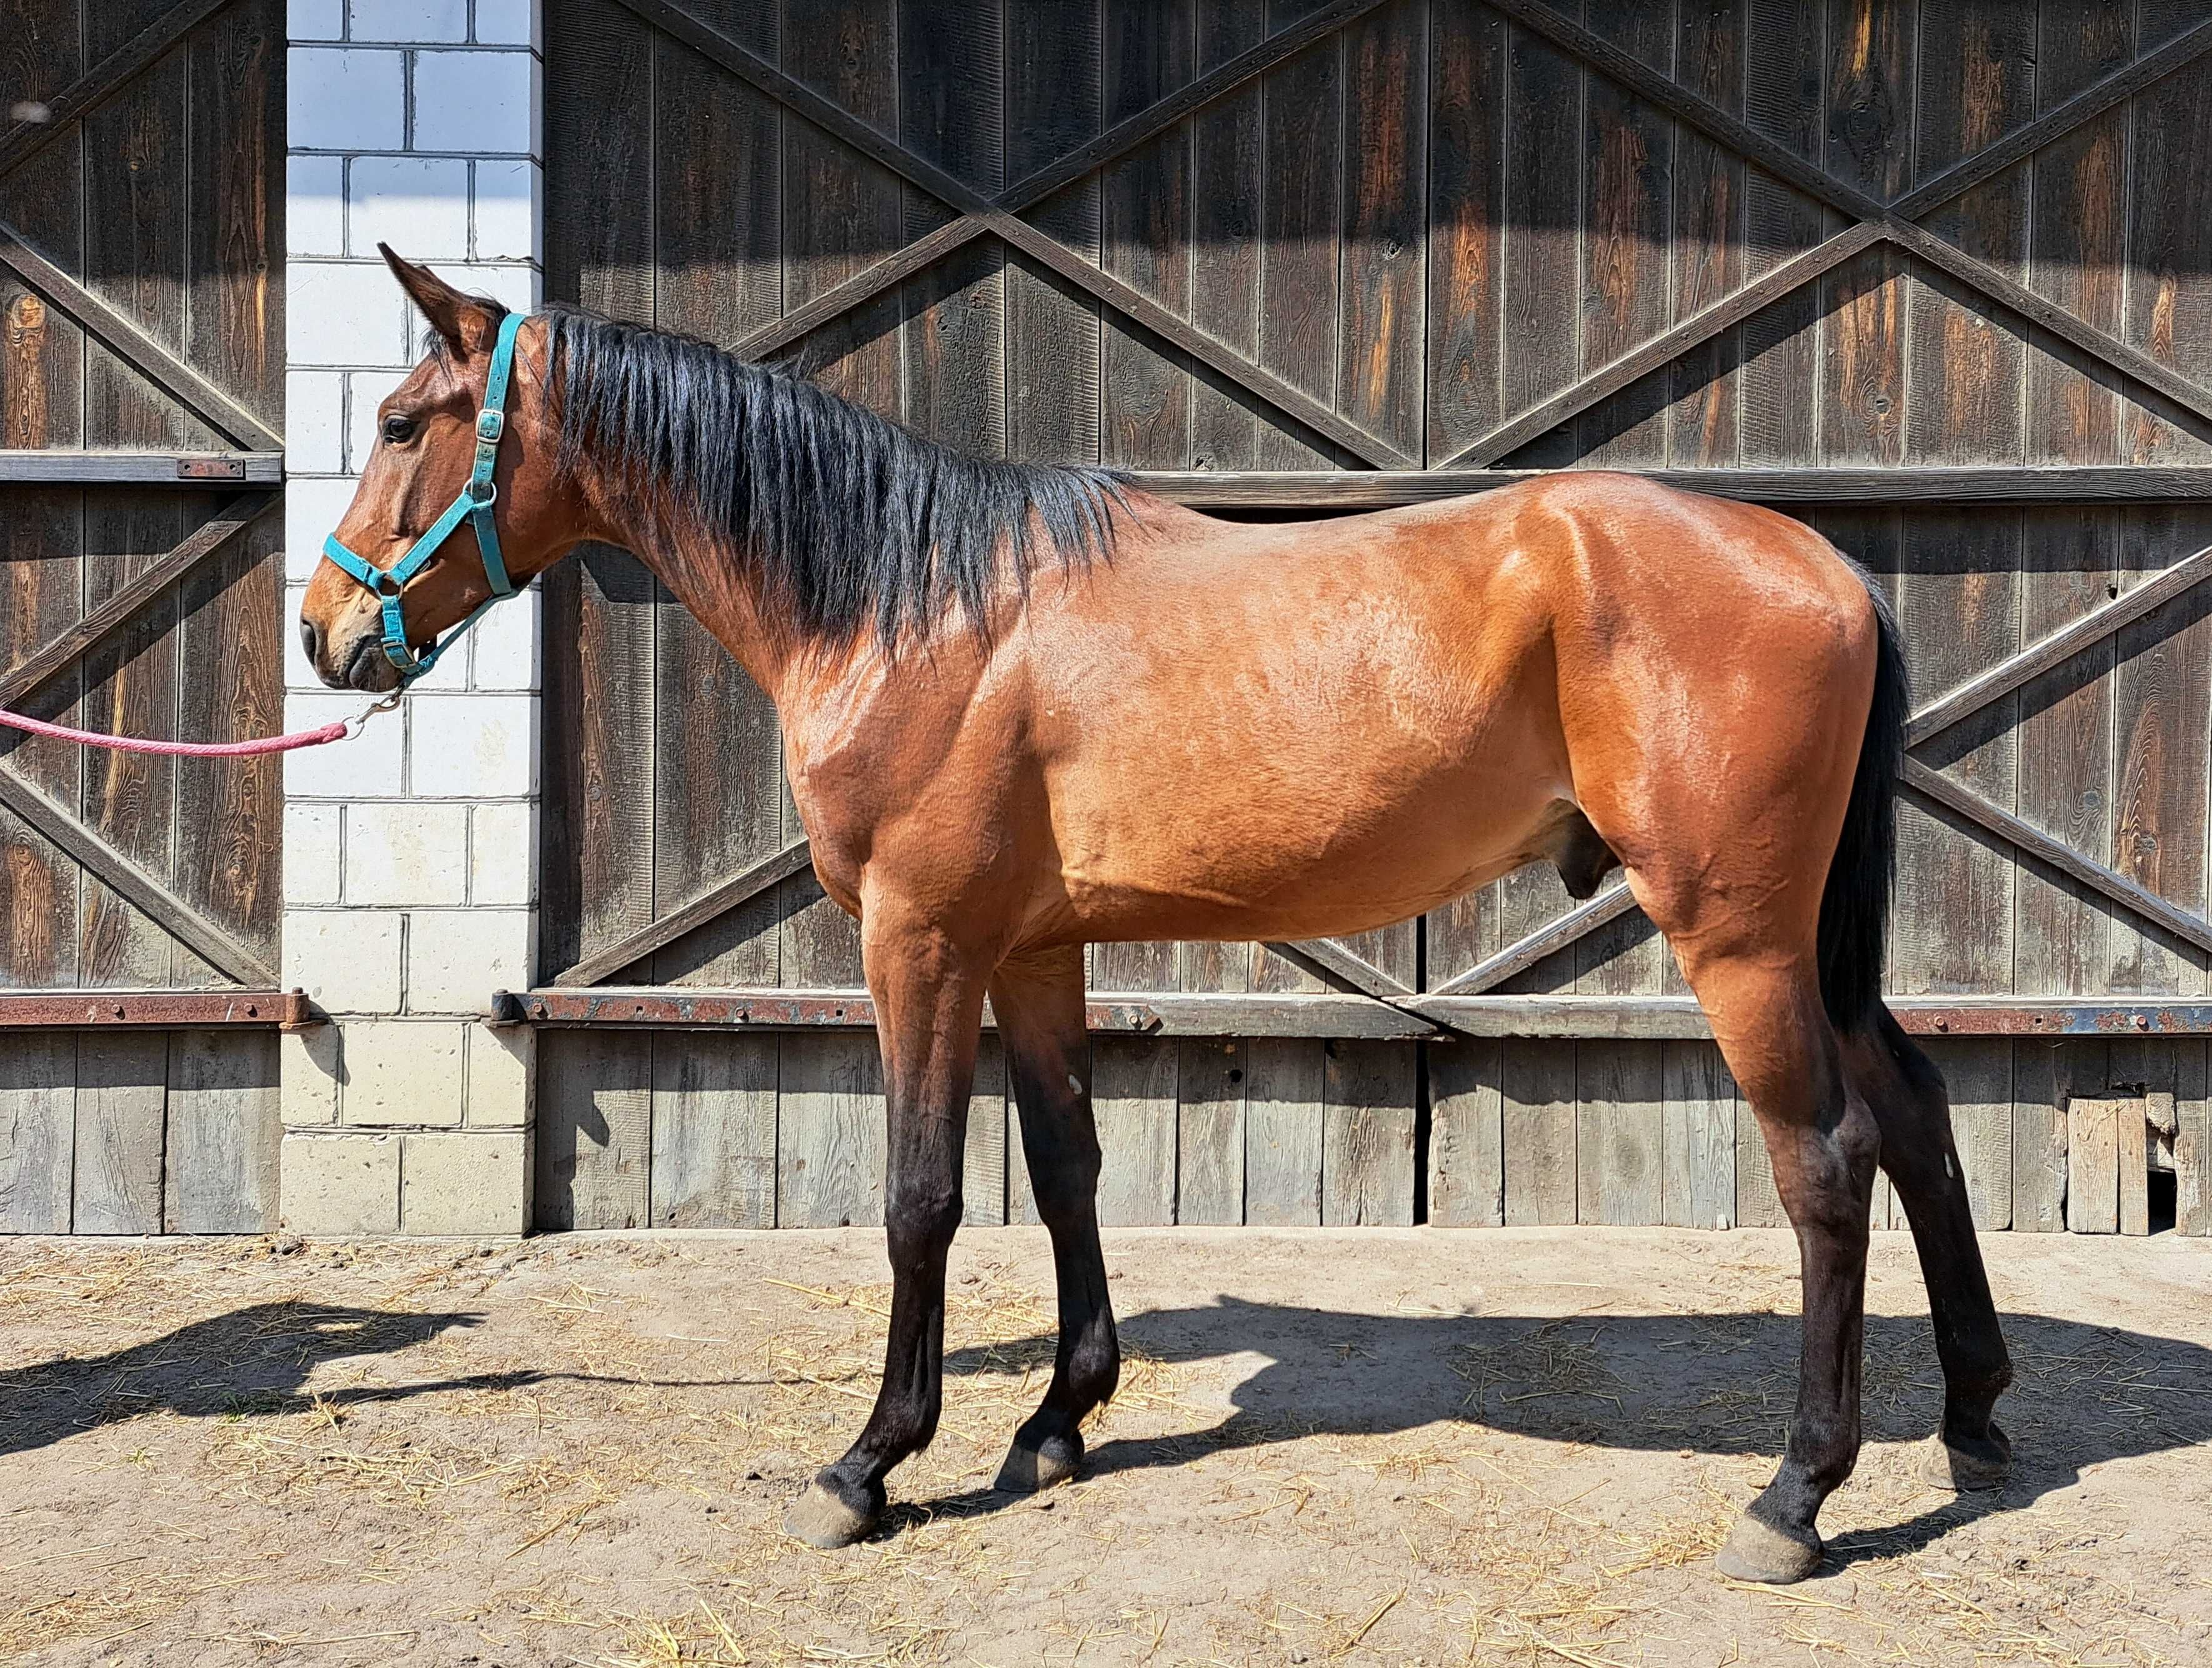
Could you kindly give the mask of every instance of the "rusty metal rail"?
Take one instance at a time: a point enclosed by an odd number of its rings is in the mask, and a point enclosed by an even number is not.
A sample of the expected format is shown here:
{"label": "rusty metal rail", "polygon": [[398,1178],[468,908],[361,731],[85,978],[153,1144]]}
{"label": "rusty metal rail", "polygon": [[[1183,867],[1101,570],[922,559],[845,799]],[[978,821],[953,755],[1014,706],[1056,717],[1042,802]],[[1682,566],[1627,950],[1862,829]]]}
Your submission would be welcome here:
{"label": "rusty metal rail", "polygon": [[[1711,1031],[1694,1000],[1687,997],[1407,996],[1392,1004],[1352,994],[1100,993],[1087,1005],[1087,1023],[1097,1033],[1198,1036],[1297,1036],[1415,1040],[1502,1037],[1680,1040],[1708,1039]],[[568,1028],[796,1030],[874,1026],[875,1007],[865,991],[558,987],[495,994],[490,1023]],[[2069,998],[1899,998],[1889,1004],[1906,1031],[1918,1035],[1972,1037],[2212,1036],[2212,1001],[2157,1000],[2087,1003]]]}
{"label": "rusty metal rail", "polygon": [[103,990],[0,992],[0,1029],[56,1028],[275,1028],[290,1032],[321,1023],[323,1019],[303,991],[215,989],[152,991]]}

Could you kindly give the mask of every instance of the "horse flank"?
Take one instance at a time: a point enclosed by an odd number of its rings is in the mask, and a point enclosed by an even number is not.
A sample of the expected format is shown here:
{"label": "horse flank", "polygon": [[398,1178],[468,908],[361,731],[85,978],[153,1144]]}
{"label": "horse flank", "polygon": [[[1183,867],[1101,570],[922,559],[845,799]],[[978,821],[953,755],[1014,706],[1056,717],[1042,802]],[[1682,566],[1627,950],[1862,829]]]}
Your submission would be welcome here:
{"label": "horse flank", "polygon": [[747,362],[697,339],[554,307],[549,317],[550,394],[557,409],[562,471],[594,466],[629,519],[671,531],[689,524],[759,569],[763,599],[803,637],[842,647],[872,628],[887,652],[932,634],[956,608],[972,630],[988,635],[992,598],[1010,579],[1025,597],[1030,572],[1048,560],[1075,570],[1111,556],[1121,477],[1106,469],[1043,465],[963,455],[781,370]]}

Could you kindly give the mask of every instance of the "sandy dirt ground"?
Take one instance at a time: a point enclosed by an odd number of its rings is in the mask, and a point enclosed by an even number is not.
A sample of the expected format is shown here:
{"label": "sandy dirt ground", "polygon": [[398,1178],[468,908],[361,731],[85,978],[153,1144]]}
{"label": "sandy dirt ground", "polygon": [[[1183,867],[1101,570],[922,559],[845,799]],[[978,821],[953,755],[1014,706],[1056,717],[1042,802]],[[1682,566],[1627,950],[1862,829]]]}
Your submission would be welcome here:
{"label": "sandy dirt ground", "polygon": [[1997,1235],[1984,1242],[2021,1377],[2003,1414],[2019,1451],[2017,1481],[2001,1495],[1957,1498],[1920,1482],[1913,1447],[1933,1427],[1940,1392],[1921,1288],[1905,1236],[1878,1234],[1869,1311],[1868,1445],[1856,1477],[1826,1507],[1831,1556],[1816,1580],[1779,1592],[1726,1583],[1709,1562],[1733,1514],[1771,1473],[1794,1385],[1796,1252],[1782,1233],[1124,1231],[1107,1248],[1129,1364],[1076,1484],[1033,1499],[989,1492],[1003,1445],[1050,1370],[1050,1262],[1039,1231],[967,1234],[952,1263],[946,1415],[936,1446],[894,1477],[892,1514],[872,1542],[825,1555],[780,1537],[781,1510],[857,1430],[873,1392],[888,1287],[874,1233],[557,1238],[509,1244],[16,1241],[0,1244],[0,1658],[63,1665],[1013,1664],[2212,1664],[2212,1243]]}

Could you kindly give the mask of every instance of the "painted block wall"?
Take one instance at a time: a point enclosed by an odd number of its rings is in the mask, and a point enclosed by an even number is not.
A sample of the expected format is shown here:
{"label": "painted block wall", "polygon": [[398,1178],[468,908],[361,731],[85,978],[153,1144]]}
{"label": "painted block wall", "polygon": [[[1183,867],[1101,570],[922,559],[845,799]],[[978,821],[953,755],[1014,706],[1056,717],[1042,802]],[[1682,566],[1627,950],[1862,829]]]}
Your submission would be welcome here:
{"label": "painted block wall", "polygon": [[[480,1022],[494,990],[527,986],[535,955],[540,667],[539,599],[533,590],[496,608],[408,699],[349,744],[286,755],[284,981],[311,992],[336,1022],[283,1040],[282,1214],[285,1227],[303,1232],[514,1233],[527,1224],[534,1061],[529,1033],[495,1033]],[[323,688],[296,640],[300,598],[374,444],[376,408],[418,358],[423,325],[376,253],[380,240],[465,288],[528,310],[542,294],[541,38],[538,0],[291,0],[289,15],[286,726],[307,726],[360,712],[369,698]]]}

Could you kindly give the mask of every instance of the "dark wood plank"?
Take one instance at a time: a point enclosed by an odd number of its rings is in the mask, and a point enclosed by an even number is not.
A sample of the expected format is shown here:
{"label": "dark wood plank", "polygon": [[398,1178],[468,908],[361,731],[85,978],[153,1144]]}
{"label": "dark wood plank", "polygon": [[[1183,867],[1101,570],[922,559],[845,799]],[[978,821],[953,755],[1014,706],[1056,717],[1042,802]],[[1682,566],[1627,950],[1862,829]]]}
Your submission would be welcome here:
{"label": "dark wood plank", "polygon": [[[2151,88],[2130,103],[2123,189],[2126,194],[2125,291],[2119,340],[2200,391],[2212,386],[2212,169],[2206,168],[2200,136],[2212,127],[2212,74],[2202,64]],[[2123,455],[2130,461],[2202,464],[2212,459],[2212,433],[2203,425],[2158,422],[2131,413],[2121,435]],[[2138,50],[2148,48],[2202,15],[2191,6],[2146,0],[2137,7]],[[2184,400],[2185,406],[2203,415],[2205,407]]]}
{"label": "dark wood plank", "polygon": [[[1922,272],[1908,285],[1908,353],[1912,360],[1906,440],[1913,461],[1932,463],[2002,463],[2022,460],[2025,343],[2010,324],[1943,276]],[[1993,143],[2033,114],[2036,16],[2025,8],[1990,8],[1971,0],[1923,0],[1919,9],[1913,168],[1923,178]],[[1931,212],[1928,229],[2018,281],[2027,275],[2028,182],[2025,171],[2014,171],[1979,184]]]}
{"label": "dark wood plank", "polygon": [[[1797,292],[1744,322],[1739,332],[1741,373],[1740,453],[1746,465],[1800,465],[1814,460],[1823,307],[1817,287]],[[1744,122],[1748,128],[1796,155],[1817,156],[1825,130],[1823,9],[1784,0],[1747,0],[1744,40]],[[1746,171],[1744,276],[1752,281],[1820,244],[1828,234],[1827,221],[1819,203],[1770,173],[1753,167]]]}
{"label": "dark wood plank", "polygon": [[1246,1045],[1245,1121],[1245,1222],[1255,1227],[1318,1226],[1322,1220],[1322,1135],[1325,1084],[1323,1044],[1318,1040],[1273,1037],[1251,1039]]}
{"label": "dark wood plank", "polygon": [[653,1037],[646,1034],[545,1034],[539,1042],[534,1225],[546,1230],[638,1228],[650,1223],[650,1153]]}
{"label": "dark wood plank", "polygon": [[[2118,874],[2193,916],[2202,917],[2206,905],[2206,781],[2212,768],[2206,716],[2212,705],[2212,594],[2200,586],[2125,627],[2115,641],[2112,867]],[[2205,990],[2203,956],[2188,955],[2127,922],[2114,921],[2111,935],[2112,965],[2101,988],[2113,992],[2168,992],[2191,995]],[[2121,524],[2120,581],[2166,567],[2178,552],[2212,543],[2212,519],[2186,510],[2131,514]]]}
{"label": "dark wood plank", "polygon": [[164,1138],[169,1033],[124,1031],[85,1033],[79,1038],[72,1232],[88,1234],[156,1234],[162,1227]]}
{"label": "dark wood plank", "polygon": [[[284,358],[281,295],[284,263],[286,14],[279,0],[238,0],[191,38],[186,58],[191,89],[187,292],[183,357],[272,431],[283,428]],[[274,635],[262,654],[274,658]]]}
{"label": "dark wood plank", "polygon": [[[125,734],[176,737],[179,732],[179,595],[140,610],[131,629],[112,635],[83,661],[80,726]],[[80,813],[88,831],[164,889],[174,890],[178,836],[176,792],[179,761],[166,756],[112,752],[84,761]],[[204,505],[180,493],[97,494],[88,500],[84,593],[95,610],[190,532]],[[106,877],[87,876],[79,967],[85,984],[128,987],[196,982],[173,979],[171,935],[145,911],[145,900]]]}
{"label": "dark wood plank", "polygon": [[1427,124],[1418,94],[1430,75],[1425,7],[1417,0],[1396,0],[1345,27],[1343,39],[1343,185],[1340,409],[1351,421],[1413,458],[1423,456],[1426,281]]}
{"label": "dark wood plank", "polygon": [[[2032,289],[2109,335],[2121,332],[2127,264],[2129,116],[2125,109],[2110,109],[2037,151],[2030,170],[2031,257],[2026,282]],[[2027,455],[2031,460],[2102,464],[2118,461],[2121,396],[2113,377],[2087,363],[2058,337],[2032,332],[2027,366]],[[2033,82],[2036,103],[2045,115],[2063,110],[2086,90],[2124,70],[2134,55],[2132,6],[2108,3],[2039,8]]]}
{"label": "dark wood plank", "polygon": [[[652,70],[651,289],[654,317],[660,326],[735,345],[776,321],[783,310],[782,225],[784,215],[781,112],[772,99],[673,39],[659,39]],[[739,0],[686,0],[690,9],[750,49],[773,58],[778,53],[781,7]],[[561,39],[553,58],[562,59],[584,44]],[[639,143],[627,118],[622,143]],[[565,224],[553,244],[570,234]],[[627,34],[627,19],[616,30]]]}
{"label": "dark wood plank", "polygon": [[1235,1040],[1185,1039],[1180,1045],[1177,1083],[1177,1223],[1183,1225],[1237,1225],[1244,1222],[1246,1152],[1245,1079],[1249,1045]]}
{"label": "dark wood plank", "polygon": [[278,1039],[274,1034],[199,1029],[169,1034],[167,1139],[162,1226],[167,1233],[269,1233],[277,1225],[281,1122]]}
{"label": "dark wood plank", "polygon": [[[1262,88],[1256,80],[1205,108],[1190,124],[1191,187],[1189,197],[1190,318],[1195,326],[1249,359],[1259,353],[1261,214],[1264,173]],[[1237,392],[1195,378],[1190,383],[1189,464],[1195,470],[1249,469],[1259,462],[1260,418]],[[1200,80],[1247,52],[1267,34],[1267,0],[1203,0],[1197,9],[1195,42]],[[1186,967],[1186,988],[1226,986],[1227,968],[1207,961],[1197,970],[1200,984],[1193,986]]]}
{"label": "dark wood plank", "polygon": [[1174,1223],[1176,1201],[1179,1044],[1171,1039],[1100,1036],[1092,1045],[1092,1105],[1103,1157],[1097,1193],[1098,1219],[1110,1226],[1164,1226]]}
{"label": "dark wood plank", "polygon": [[[1893,464],[1905,461],[1906,282],[1905,263],[1894,249],[1878,246],[1821,281],[1823,312],[1819,454],[1823,462]],[[1826,131],[1821,160],[1830,173],[1869,198],[1885,201],[1903,189],[1909,180],[1916,58],[1910,0],[1837,0],[1830,22],[1838,33],[1828,62]]]}
{"label": "dark wood plank", "polygon": [[1496,1040],[1452,1041],[1425,1051],[1431,1106],[1427,1194],[1427,1222],[1439,1227],[1496,1227],[1504,1223],[1504,1174],[1503,1139],[1502,1044]]}
{"label": "dark wood plank", "polygon": [[[2112,864],[2110,799],[2113,645],[2108,639],[2087,646],[2078,658],[2022,686],[2018,699],[2018,808],[2021,818],[2097,863]],[[2107,603],[2118,528],[2110,511],[2054,508],[2027,512],[2023,518],[2020,605],[2022,643],[2039,641]],[[2071,878],[2021,864],[2016,870],[2014,988],[2024,993],[2085,993],[2096,990],[2108,968],[2108,913],[2090,888]]]}
{"label": "dark wood plank", "polygon": [[69,1033],[42,1032],[12,1038],[0,1051],[0,1233],[63,1234],[70,1232],[74,1179],[77,1091],[76,1035]]}
{"label": "dark wood plank", "polygon": [[[1162,134],[1103,170],[1100,179],[1102,239],[1100,261],[1103,269],[1176,312],[1188,314],[1192,298],[1189,257],[1189,133],[1178,128]],[[1117,467],[1182,465],[1190,455],[1190,379],[1158,352],[1148,334],[1109,313],[1104,325],[1102,389],[1102,443],[1104,461]],[[1110,124],[1139,111],[1193,76],[1193,0],[1107,0],[1103,9],[1103,114]],[[1163,970],[1172,984],[1172,964]]]}
{"label": "dark wood plank", "polygon": [[650,1195],[654,1227],[752,1228],[776,1227],[779,1040],[772,1036],[688,1032],[661,1036],[654,1043],[650,1119]]}
{"label": "dark wood plank", "polygon": [[777,1224],[787,1227],[834,1227],[882,1223],[886,1119],[879,1055],[872,1035],[830,1033],[789,1035],[782,1039],[777,1138]]}
{"label": "dark wood plank", "polygon": [[[969,244],[901,287],[903,416],[917,429],[969,452],[996,456],[1006,451],[1004,254],[993,241]],[[930,0],[902,0],[898,21],[898,131],[906,147],[994,198],[1003,186],[1003,20],[995,8],[945,8]],[[927,234],[957,217],[931,195],[909,186],[904,190],[904,235],[910,240]]]}
{"label": "dark wood plank", "polygon": [[[8,513],[0,516],[0,664],[21,664],[78,618],[82,582],[82,508],[78,492],[39,489],[9,494]],[[77,984],[81,876],[76,865],[34,824],[0,805],[0,870],[8,878],[0,944],[0,980],[16,988]],[[52,803],[75,803],[82,751],[62,742],[10,733],[0,740],[0,769],[22,777]],[[70,722],[78,685],[73,667],[69,676],[24,707],[33,716]]]}
{"label": "dark wood plank", "polygon": [[[1621,356],[1675,320],[1669,266],[1675,230],[1673,221],[1675,123],[1628,89],[1604,76],[1592,76],[1585,85],[1583,131],[1582,369],[1584,373]],[[1666,462],[1668,379],[1656,376],[1632,385],[1583,412],[1577,421],[1576,456],[1587,462],[1608,465]],[[1674,73],[1675,9],[1674,0],[1630,0],[1589,9],[1589,26],[1596,35],[1670,78]]]}
{"label": "dark wood plank", "polygon": [[[1264,183],[1258,364],[1326,407],[1335,409],[1338,388],[1337,340],[1340,306],[1342,39],[1334,37],[1268,75],[1264,84]],[[1259,462],[1266,468],[1313,468],[1337,461],[1282,424],[1274,413],[1264,411]],[[1268,24],[1275,29],[1317,8],[1312,0],[1268,0]]]}
{"label": "dark wood plank", "polygon": [[[1504,415],[1515,417],[1572,384],[1580,369],[1580,173],[1562,161],[1582,155],[1583,72],[1552,44],[1522,27],[1510,35],[1506,76],[1505,327],[1500,347]],[[1531,467],[1561,464],[1571,457],[1572,436],[1562,433],[1543,446],[1526,446],[1513,455],[1516,462]]]}
{"label": "dark wood plank", "polygon": [[1344,1040],[1324,1044],[1327,1113],[1323,1125],[1322,1216],[1327,1226],[1408,1225],[1413,1220],[1418,1053],[1409,1044]]}
{"label": "dark wood plank", "polygon": [[[1672,276],[1675,318],[1693,318],[1742,287],[1745,276],[1747,172],[1741,160],[1695,130],[1682,128],[1674,136]],[[1666,461],[1682,465],[1734,464],[1739,456],[1739,337],[1732,330],[1678,356],[1668,367]],[[1745,0],[1678,6],[1675,77],[1716,106],[1741,116],[1745,106]]]}
{"label": "dark wood plank", "polygon": [[[1901,519],[1869,516],[1838,541],[1878,571],[1897,573],[1897,606],[1911,675],[1917,687],[1932,693],[1952,688],[2012,653],[2021,640],[2019,573],[2021,531],[2017,513],[1928,511],[1914,514],[1908,531]],[[1982,837],[1908,808],[1899,816],[1899,867],[1891,957],[1891,987],[1904,993],[1990,992],[2011,988],[2014,965],[2013,876],[2011,856]],[[2001,806],[2014,804],[2017,781],[2017,699],[2006,696],[1922,748],[1921,759],[1962,786]]]}
{"label": "dark wood plank", "polygon": [[1432,150],[1426,243],[1429,280],[1426,461],[1431,464],[1455,455],[1502,420],[1499,348],[1504,307],[1507,24],[1484,7],[1431,8],[1429,142]]}
{"label": "dark wood plank", "polygon": [[[1071,292],[1033,259],[1014,258],[1006,273],[1006,433],[1009,455],[1041,461],[1097,462],[1101,454],[1102,311],[1094,299]],[[1006,9],[1006,172],[1018,179],[1047,166],[1097,132],[1101,124],[1100,21],[1096,0],[1040,0]],[[1097,252],[1100,235],[1097,181],[1078,179],[1026,217],[1078,252]]]}

